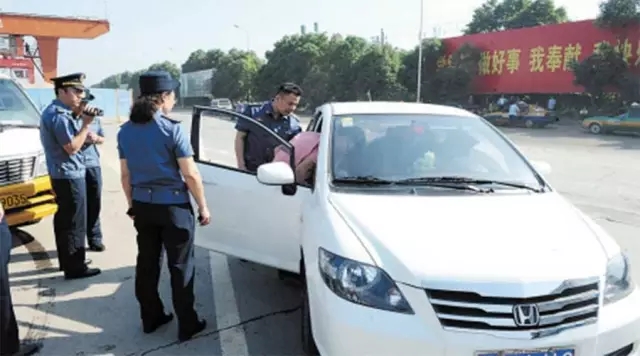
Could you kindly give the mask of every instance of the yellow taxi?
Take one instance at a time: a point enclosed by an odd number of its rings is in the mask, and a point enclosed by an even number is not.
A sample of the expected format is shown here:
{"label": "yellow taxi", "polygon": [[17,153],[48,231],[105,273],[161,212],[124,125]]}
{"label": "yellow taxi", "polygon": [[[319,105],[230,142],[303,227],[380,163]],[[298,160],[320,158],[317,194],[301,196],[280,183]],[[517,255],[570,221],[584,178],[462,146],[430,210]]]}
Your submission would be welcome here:
{"label": "yellow taxi", "polygon": [[8,76],[0,75],[0,203],[4,208],[9,226],[14,227],[36,223],[45,217],[53,214],[57,211],[57,207],[46,165],[44,152],[40,142],[39,131],[40,112],[19,84]]}

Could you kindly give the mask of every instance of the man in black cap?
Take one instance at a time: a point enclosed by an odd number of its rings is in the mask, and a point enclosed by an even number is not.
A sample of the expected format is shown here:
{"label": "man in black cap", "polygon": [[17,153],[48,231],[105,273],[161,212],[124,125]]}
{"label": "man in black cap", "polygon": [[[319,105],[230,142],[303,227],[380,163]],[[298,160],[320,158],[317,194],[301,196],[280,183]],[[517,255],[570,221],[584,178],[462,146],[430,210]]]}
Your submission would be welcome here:
{"label": "man in black cap", "polygon": [[85,157],[82,150],[90,131],[90,126],[99,110],[86,107],[86,89],[83,83],[85,76],[82,72],[52,79],[57,98],[42,112],[40,126],[40,137],[45,153],[48,170],[56,197],[58,209],[54,217],[54,231],[60,269],[63,271],[66,279],[74,279],[90,277],[101,273],[100,269],[88,267],[85,258],[85,237],[87,233],[87,223],[86,174]]}
{"label": "man in black cap", "polygon": [[19,331],[15,315],[10,292],[9,275],[8,267],[12,245],[12,237],[4,213],[2,205],[0,203],[0,355],[23,356],[36,354],[41,348],[41,344],[20,345],[19,336]]}

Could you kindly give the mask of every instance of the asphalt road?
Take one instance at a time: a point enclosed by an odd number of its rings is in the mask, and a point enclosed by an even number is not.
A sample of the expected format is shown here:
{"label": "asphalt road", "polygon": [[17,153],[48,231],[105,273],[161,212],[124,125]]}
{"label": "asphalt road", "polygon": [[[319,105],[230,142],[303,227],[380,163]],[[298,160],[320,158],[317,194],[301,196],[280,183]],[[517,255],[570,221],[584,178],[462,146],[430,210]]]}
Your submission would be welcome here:
{"label": "asphalt road", "polygon": [[[13,261],[10,267],[14,300],[23,338],[35,339],[44,342],[43,355],[301,355],[299,328],[299,290],[280,281],[273,270],[199,249],[196,253],[197,262],[196,287],[198,311],[210,323],[205,332],[191,342],[176,344],[176,322],[172,323],[151,335],[143,335],[140,328],[137,303],[134,297],[135,234],[131,222],[125,215],[125,202],[119,186],[119,172],[115,146],[112,140],[103,147],[104,203],[102,219],[107,251],[99,254],[89,253],[95,265],[103,268],[103,275],[87,280],[65,281],[57,270],[57,263],[50,218],[15,235],[17,242],[28,242],[13,249]],[[505,130],[530,158],[547,161],[554,168],[548,178],[557,189],[610,232],[631,255],[636,275],[640,275],[640,172],[640,139],[629,137],[590,136],[573,126],[538,130]],[[233,164],[233,136],[232,123],[208,118],[203,133],[207,155]],[[168,276],[165,270],[160,287],[167,309],[171,309]],[[110,125],[106,128],[107,136],[114,138],[118,126]],[[188,131],[190,123],[189,115],[178,115]],[[531,224],[544,223],[544,216],[531,217]]]}

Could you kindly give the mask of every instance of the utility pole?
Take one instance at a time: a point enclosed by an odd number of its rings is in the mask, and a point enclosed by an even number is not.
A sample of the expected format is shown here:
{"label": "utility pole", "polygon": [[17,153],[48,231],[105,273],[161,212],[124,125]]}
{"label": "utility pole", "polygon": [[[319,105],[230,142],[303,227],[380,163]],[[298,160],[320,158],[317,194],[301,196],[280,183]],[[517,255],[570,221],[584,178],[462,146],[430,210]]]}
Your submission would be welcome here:
{"label": "utility pole", "polygon": [[420,0],[420,15],[419,34],[418,38],[419,42],[418,57],[417,83],[417,87],[416,91],[417,95],[416,102],[421,102],[421,85],[422,75],[423,39],[423,29],[424,23],[423,25],[424,18],[423,14],[424,6],[424,0]]}

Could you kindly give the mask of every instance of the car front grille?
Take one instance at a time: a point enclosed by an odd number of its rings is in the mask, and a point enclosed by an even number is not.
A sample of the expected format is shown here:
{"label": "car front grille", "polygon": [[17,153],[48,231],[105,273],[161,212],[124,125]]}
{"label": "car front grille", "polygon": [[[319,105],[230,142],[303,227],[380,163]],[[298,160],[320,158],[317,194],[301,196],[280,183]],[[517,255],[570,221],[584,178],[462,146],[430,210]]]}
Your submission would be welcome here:
{"label": "car front grille", "polygon": [[[580,285],[571,285],[552,294],[525,298],[518,298],[482,295],[474,292],[433,289],[426,289],[427,295],[443,327],[452,329],[498,331],[502,332],[519,331],[548,331],[568,328],[588,324],[596,321],[599,309],[599,282],[592,282]],[[537,307],[539,317],[536,323],[517,323],[516,307],[524,305]]]}
{"label": "car front grille", "polygon": [[32,179],[34,172],[34,168],[36,159],[36,155],[31,157],[19,158],[0,161],[0,186],[23,182]]}

